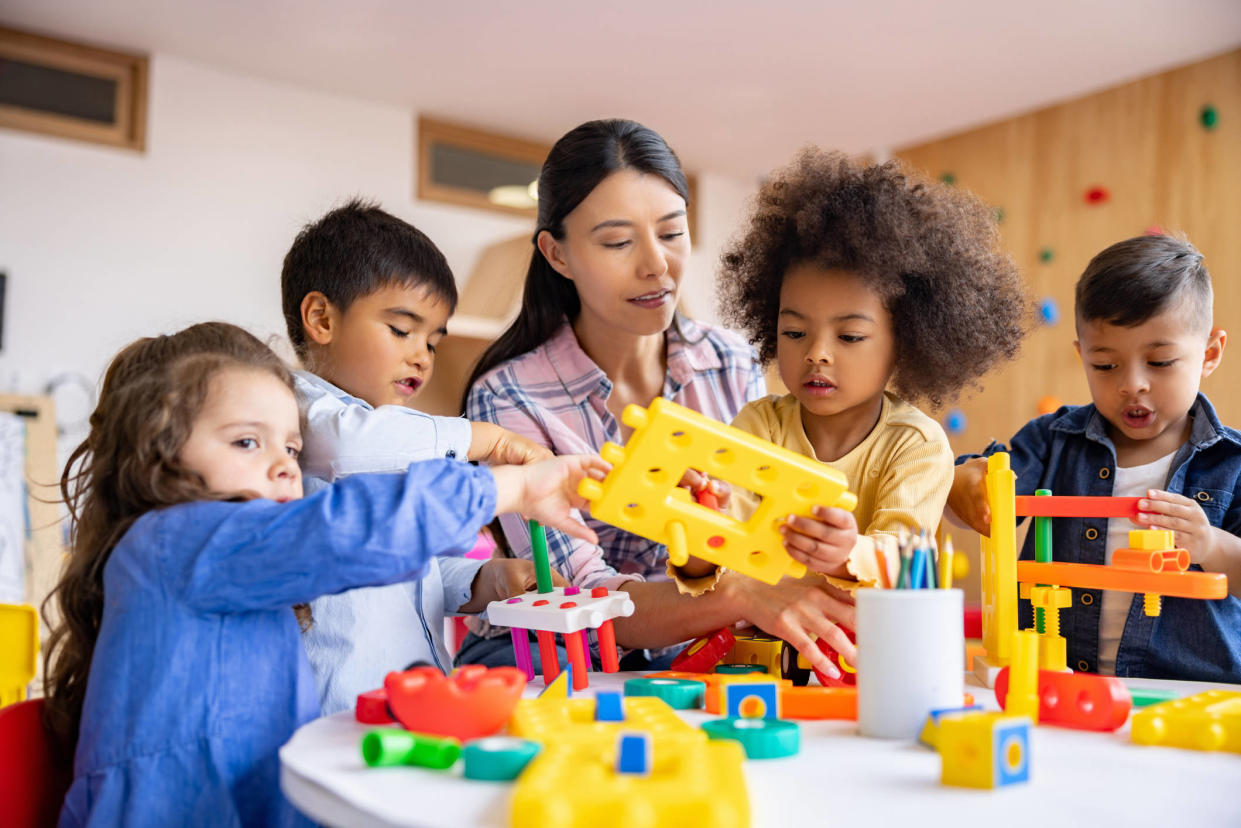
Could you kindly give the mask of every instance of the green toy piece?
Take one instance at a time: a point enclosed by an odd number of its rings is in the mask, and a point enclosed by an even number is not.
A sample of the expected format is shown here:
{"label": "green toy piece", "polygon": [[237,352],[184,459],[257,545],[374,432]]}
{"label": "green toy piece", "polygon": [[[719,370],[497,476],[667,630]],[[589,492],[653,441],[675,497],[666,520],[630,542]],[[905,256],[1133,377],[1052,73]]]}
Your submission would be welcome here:
{"label": "green toy piece", "polygon": [[[1035,539],[1035,560],[1040,563],[1052,563],[1052,519],[1048,517],[1034,517]],[[1036,607],[1035,612],[1036,629],[1040,634],[1045,633],[1045,609]],[[1052,492],[1048,489],[1036,489],[1035,496],[1051,496]],[[1038,586],[1047,586],[1040,583]]]}
{"label": "green toy piece", "polygon": [[406,765],[440,769],[451,767],[461,754],[462,745],[456,738],[427,736],[393,728],[372,730],[363,736],[361,747],[364,760],[369,767]]}
{"label": "green toy piece", "polygon": [[714,672],[720,674],[737,674],[768,673],[767,665],[743,663],[726,663],[717,665],[714,669]]}
{"label": "green toy piece", "polygon": [[510,781],[516,779],[542,748],[539,743],[514,737],[488,737],[467,743],[462,751],[465,778],[486,781]]}
{"label": "green toy piece", "polygon": [[702,726],[709,739],[728,739],[740,742],[748,759],[782,758],[795,755],[800,751],[800,726],[795,722],[776,719],[734,717],[705,722]]}
{"label": "green toy piece", "polygon": [[1184,694],[1178,691],[1149,688],[1130,688],[1133,707],[1144,707],[1181,698]]}
{"label": "green toy piece", "polygon": [[549,560],[545,527],[536,521],[529,519],[528,524],[532,541],[532,555],[536,571],[536,582],[538,592],[542,594],[553,592],[553,584]]}
{"label": "green toy piece", "polygon": [[688,679],[656,678],[634,678],[626,681],[624,685],[625,696],[634,697],[650,696],[662,699],[672,709],[698,709],[704,706],[706,686],[705,682]]}

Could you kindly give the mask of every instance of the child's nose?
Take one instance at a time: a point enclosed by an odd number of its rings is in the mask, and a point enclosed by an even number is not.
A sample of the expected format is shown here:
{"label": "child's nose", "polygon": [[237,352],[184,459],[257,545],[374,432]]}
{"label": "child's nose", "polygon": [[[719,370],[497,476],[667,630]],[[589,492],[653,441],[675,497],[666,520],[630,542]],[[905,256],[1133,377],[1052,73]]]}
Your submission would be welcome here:
{"label": "child's nose", "polygon": [[1139,366],[1133,368],[1127,369],[1122,376],[1122,392],[1126,394],[1142,393],[1149,390],[1150,385],[1148,373]]}
{"label": "child's nose", "polygon": [[816,339],[811,344],[806,353],[806,361],[815,365],[820,363],[829,365],[833,364],[834,360],[831,350],[826,340]]}
{"label": "child's nose", "polygon": [[282,449],[279,454],[274,457],[269,472],[269,477],[274,480],[295,478],[300,477],[300,468],[295,458]]}

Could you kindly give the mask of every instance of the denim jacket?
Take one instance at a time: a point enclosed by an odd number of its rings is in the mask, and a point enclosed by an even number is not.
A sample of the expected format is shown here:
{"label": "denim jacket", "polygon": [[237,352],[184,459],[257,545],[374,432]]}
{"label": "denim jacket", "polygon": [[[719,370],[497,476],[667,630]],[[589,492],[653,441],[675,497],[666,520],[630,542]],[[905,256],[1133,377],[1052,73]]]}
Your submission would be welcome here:
{"label": "denim jacket", "polygon": [[[1164,597],[1159,617],[1145,616],[1141,595],[1134,595],[1116,656],[1116,675],[1236,683],[1241,682],[1241,600],[1231,595],[1221,600],[1196,600]],[[1058,495],[1111,496],[1116,462],[1115,447],[1105,431],[1106,422],[1093,405],[1067,406],[1030,422],[1013,437],[1010,449],[993,441],[982,456],[1008,450],[1018,495],[1030,495],[1042,487]],[[1191,411],[1191,435],[1175,454],[1164,490],[1196,499],[1212,525],[1241,535],[1241,432],[1222,425],[1207,397],[1200,393]],[[1097,671],[1101,590],[1072,588],[1073,606],[1060,612],[1061,632],[1067,639],[1068,666],[1079,671]],[[1062,562],[1104,564],[1108,518],[1057,518],[1053,520],[1053,559]],[[1019,602],[1020,626],[1032,627],[1032,612],[1028,601]],[[1034,558],[1034,532],[1028,532],[1020,557],[1028,561]],[[981,455],[965,455],[957,459],[958,463]]]}

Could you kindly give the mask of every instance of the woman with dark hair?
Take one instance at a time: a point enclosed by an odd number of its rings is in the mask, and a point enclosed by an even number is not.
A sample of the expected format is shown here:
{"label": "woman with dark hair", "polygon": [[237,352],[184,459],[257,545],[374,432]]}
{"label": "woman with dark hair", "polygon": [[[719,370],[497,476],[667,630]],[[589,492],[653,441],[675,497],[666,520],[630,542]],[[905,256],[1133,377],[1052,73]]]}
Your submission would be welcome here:
{"label": "woman with dark hair", "polygon": [[[692,321],[676,311],[683,271],[690,251],[687,217],[688,185],[675,153],[656,132],[629,120],[604,120],[585,123],[558,140],[540,172],[538,223],[519,316],[484,354],[468,381],[464,406],[468,419],[494,422],[560,453],[597,452],[605,441],[624,442],[630,431],[619,418],[628,404],[645,406],[660,395],[726,423],[748,402],[764,395],[765,387],[755,350],[736,334]],[[704,579],[669,580],[665,547],[590,518],[601,544],[586,544],[554,530],[547,533],[551,561],[574,586],[627,590],[636,605],[634,616],[616,621],[617,643],[630,650],[660,650],[744,619],[790,642],[825,674],[839,674],[813,641],[822,637],[850,660],[855,650],[833,621],[852,627],[853,607],[821,579],[789,580],[773,587],[727,571]],[[482,628],[468,638],[457,660],[463,663],[513,663],[508,638]],[[500,523],[512,554],[529,557],[532,543],[524,521],[508,515]],[[653,666],[631,653],[628,669]]]}

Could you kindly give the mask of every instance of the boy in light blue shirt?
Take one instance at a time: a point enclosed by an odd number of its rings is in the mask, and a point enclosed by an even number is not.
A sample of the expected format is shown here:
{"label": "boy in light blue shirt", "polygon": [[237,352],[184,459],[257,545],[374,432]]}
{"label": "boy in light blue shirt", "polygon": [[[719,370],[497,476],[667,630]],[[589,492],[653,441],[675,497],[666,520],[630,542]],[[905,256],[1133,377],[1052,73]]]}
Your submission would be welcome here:
{"label": "boy in light blue shirt", "polygon": [[[295,372],[295,386],[306,422],[301,460],[307,495],[334,481],[362,472],[404,472],[411,462],[443,458],[517,465],[551,456],[545,448],[494,425],[428,415],[409,407],[432,374],[435,350],[457,301],[455,281],[443,255],[423,233],[374,205],[353,201],[303,229],[286,255],[282,273],[282,300],[288,335],[307,370]],[[322,712],[327,715],[352,707],[358,694],[381,686],[385,675],[419,661],[448,671],[452,664],[442,636],[445,613],[477,613],[492,601],[535,587],[532,563],[517,559],[435,558],[420,580],[321,597],[310,604],[312,621],[303,639],[315,676]]]}

